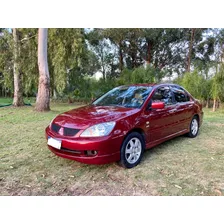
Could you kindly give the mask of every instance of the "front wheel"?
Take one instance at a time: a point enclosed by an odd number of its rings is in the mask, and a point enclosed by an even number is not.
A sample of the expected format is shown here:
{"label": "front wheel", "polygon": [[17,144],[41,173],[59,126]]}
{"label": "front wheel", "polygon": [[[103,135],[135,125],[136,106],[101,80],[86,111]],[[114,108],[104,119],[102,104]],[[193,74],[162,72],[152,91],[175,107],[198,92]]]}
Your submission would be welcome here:
{"label": "front wheel", "polygon": [[142,136],[142,135],[137,132],[133,132],[129,134],[124,141],[121,148],[121,158],[120,163],[123,167],[127,168],[131,168],[136,166],[140,163],[145,147],[144,140]]}
{"label": "front wheel", "polygon": [[190,132],[188,134],[189,137],[193,138],[197,136],[199,129],[199,124],[198,119],[195,115],[192,119],[191,123],[190,124]]}

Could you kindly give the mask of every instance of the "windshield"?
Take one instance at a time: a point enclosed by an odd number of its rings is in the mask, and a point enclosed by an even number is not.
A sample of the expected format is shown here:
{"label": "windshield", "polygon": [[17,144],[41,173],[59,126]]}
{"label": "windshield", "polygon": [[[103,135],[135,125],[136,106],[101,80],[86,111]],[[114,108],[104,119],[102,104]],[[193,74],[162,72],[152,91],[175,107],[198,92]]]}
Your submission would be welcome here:
{"label": "windshield", "polygon": [[134,108],[140,108],[143,104],[145,100],[146,100],[152,89],[152,87],[148,86],[121,86],[113,89],[108,92],[102,96],[92,103],[93,105],[100,106],[118,106]]}

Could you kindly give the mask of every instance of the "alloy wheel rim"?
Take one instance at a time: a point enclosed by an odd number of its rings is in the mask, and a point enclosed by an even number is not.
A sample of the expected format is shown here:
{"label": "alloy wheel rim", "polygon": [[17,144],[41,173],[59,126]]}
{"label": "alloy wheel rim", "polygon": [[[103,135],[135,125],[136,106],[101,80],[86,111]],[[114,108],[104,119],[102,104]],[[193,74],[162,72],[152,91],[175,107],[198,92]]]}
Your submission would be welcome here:
{"label": "alloy wheel rim", "polygon": [[131,139],[130,139],[126,146],[125,151],[125,157],[127,161],[129,164],[133,164],[138,161],[138,160],[140,157],[142,150],[142,146],[141,141],[137,138],[136,137]]}
{"label": "alloy wheel rim", "polygon": [[198,130],[198,121],[195,119],[193,119],[191,126],[191,130],[193,135],[197,135],[196,134]]}

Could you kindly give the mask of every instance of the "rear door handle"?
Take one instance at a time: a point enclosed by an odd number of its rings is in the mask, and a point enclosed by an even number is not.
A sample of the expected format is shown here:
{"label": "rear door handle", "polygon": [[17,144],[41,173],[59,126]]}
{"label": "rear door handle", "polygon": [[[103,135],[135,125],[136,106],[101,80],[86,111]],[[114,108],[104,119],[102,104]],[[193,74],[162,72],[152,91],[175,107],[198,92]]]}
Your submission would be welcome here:
{"label": "rear door handle", "polygon": [[170,113],[174,113],[178,110],[177,109],[173,109],[168,112]]}

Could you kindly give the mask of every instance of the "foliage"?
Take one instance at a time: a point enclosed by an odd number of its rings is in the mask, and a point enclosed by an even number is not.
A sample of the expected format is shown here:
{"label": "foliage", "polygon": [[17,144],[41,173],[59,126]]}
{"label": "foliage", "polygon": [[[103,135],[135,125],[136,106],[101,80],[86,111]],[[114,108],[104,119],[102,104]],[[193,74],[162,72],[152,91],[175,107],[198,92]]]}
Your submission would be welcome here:
{"label": "foliage", "polygon": [[[162,82],[163,78],[171,80],[176,75],[179,77],[173,82],[177,82],[189,90],[195,97],[205,100],[216,98],[223,101],[224,95],[222,89],[222,80],[219,69],[223,62],[223,57],[224,29],[175,28],[122,28],[118,29],[114,28],[107,28],[85,29],[80,28],[74,29],[55,29],[49,29],[48,42],[48,61],[51,84],[51,96],[53,99],[62,98],[70,98],[72,101],[77,100],[87,101],[100,95],[116,85],[135,83]],[[23,91],[25,96],[36,96],[37,91],[38,79],[37,48],[37,29],[32,28],[26,29],[18,28],[19,36],[19,43],[20,53],[19,62],[22,75]],[[0,29],[0,95],[12,95],[13,91],[13,53],[12,34],[11,29]],[[191,72],[185,74],[189,56]],[[94,79],[95,74],[102,76],[102,78]],[[194,35],[192,39],[192,31],[194,31]]]}
{"label": "foliage", "polygon": [[2,88],[8,88],[12,90],[13,88],[13,52],[12,35],[5,29],[3,29],[0,36],[0,78],[0,85]]}
{"label": "foliage", "polygon": [[165,72],[161,71],[160,70],[149,65],[146,68],[142,66],[132,70],[128,69],[124,69],[121,74],[120,78],[118,79],[118,83],[121,84],[125,84],[144,83],[155,83],[160,82],[163,77],[165,76]]}
{"label": "foliage", "polygon": [[212,96],[214,99],[218,99],[223,102],[224,100],[224,93],[223,95],[224,91],[224,65],[222,64],[219,72],[213,77],[212,82],[211,90]]}
{"label": "foliage", "polygon": [[102,29],[94,29],[94,30],[90,32],[87,34],[87,38],[89,45],[90,50],[95,53],[96,56],[98,60],[98,69],[100,73],[101,71],[104,80],[105,80],[107,76],[114,76],[116,75],[112,73],[115,73],[116,67],[116,57],[114,57],[113,50],[110,44],[107,39],[104,38],[104,35]]}
{"label": "foliage", "polygon": [[[21,29],[17,29],[19,38],[18,42],[19,48],[19,55],[18,62],[20,66],[20,71],[22,74],[23,91],[25,95],[32,95],[36,92],[37,88],[38,79],[37,56],[37,29],[23,29],[19,28]],[[0,58],[0,70],[3,74],[4,79],[3,86],[13,91],[13,43],[12,34],[10,30],[5,29],[0,39],[0,47],[1,51]]]}
{"label": "foliage", "polygon": [[23,75],[23,81],[22,79],[24,94],[27,96],[32,96],[36,94],[37,93],[38,85],[38,79],[39,75],[38,71],[37,54],[37,42],[38,36],[37,38],[38,29],[19,29],[20,35],[20,60],[19,62],[21,67],[21,71]]}
{"label": "foliage", "polygon": [[179,84],[181,85],[187,90],[195,97],[199,99],[203,99],[204,97],[203,93],[204,93],[206,86],[202,84],[206,83],[205,82],[205,79],[199,74],[197,70],[196,70],[191,73],[185,73]]}

